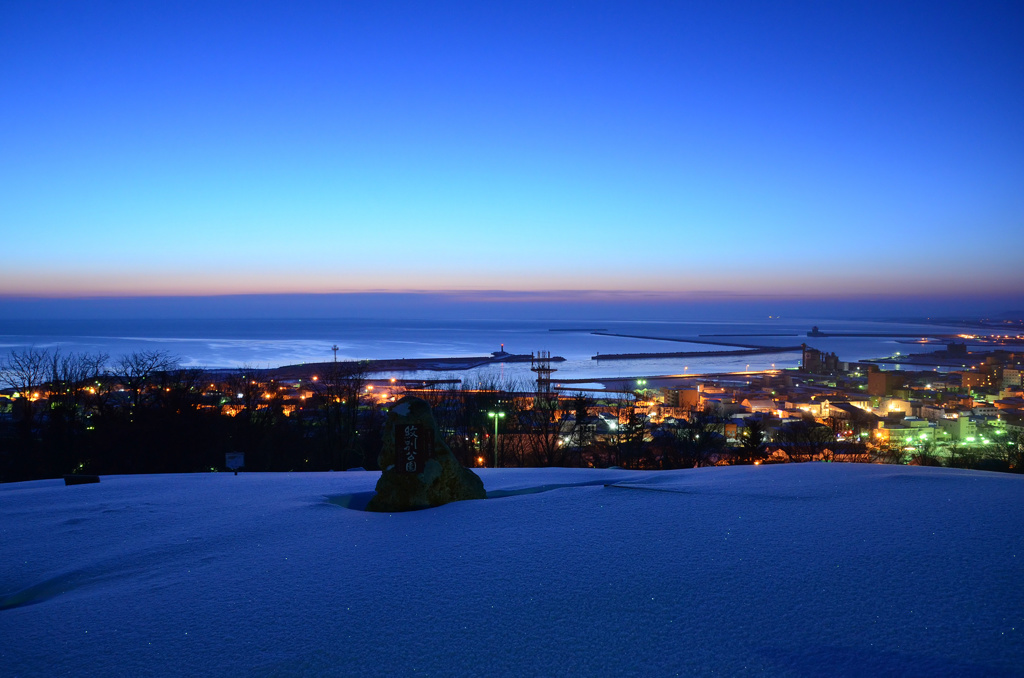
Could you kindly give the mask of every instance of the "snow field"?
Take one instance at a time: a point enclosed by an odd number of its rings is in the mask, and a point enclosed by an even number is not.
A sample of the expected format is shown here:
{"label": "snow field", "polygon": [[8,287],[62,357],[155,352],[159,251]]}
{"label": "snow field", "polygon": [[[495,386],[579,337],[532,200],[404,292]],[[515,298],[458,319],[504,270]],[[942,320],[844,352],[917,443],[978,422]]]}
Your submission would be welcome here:
{"label": "snow field", "polygon": [[481,470],[486,489],[499,497],[404,514],[375,514],[341,507],[349,497],[372,491],[379,473],[110,476],[98,484],[66,487],[59,480],[0,485],[0,675],[68,675],[594,676],[599,675],[1024,675],[1024,477],[947,469],[837,464],[803,464],[659,472],[571,469]]}

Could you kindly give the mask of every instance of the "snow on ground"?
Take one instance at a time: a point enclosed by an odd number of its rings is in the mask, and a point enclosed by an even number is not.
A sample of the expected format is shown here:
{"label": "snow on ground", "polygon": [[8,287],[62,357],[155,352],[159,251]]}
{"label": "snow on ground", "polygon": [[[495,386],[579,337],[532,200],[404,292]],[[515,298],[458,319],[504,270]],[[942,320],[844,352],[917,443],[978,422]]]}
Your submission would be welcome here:
{"label": "snow on ground", "polygon": [[493,498],[403,514],[373,514],[348,508],[373,489],[378,473],[111,476],[99,484],[65,487],[60,480],[0,485],[0,675],[9,676],[337,675],[342,676],[563,676],[715,674],[828,675],[1024,675],[1024,477],[981,472],[869,465],[804,464],[651,473],[610,470],[483,470],[480,474]]}

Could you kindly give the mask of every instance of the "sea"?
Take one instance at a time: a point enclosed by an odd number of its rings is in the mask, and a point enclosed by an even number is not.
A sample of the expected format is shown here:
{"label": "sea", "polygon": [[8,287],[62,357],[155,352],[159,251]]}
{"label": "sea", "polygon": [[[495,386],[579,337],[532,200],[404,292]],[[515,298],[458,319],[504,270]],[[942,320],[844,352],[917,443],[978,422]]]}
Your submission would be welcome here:
{"label": "sea", "polygon": [[[650,376],[703,374],[790,368],[798,366],[802,355],[797,351],[736,356],[709,355],[678,358],[599,359],[601,354],[726,351],[740,349],[741,345],[784,348],[806,344],[822,351],[836,353],[842,362],[935,350],[938,345],[915,346],[907,335],[924,337],[962,332],[962,327],[883,320],[824,320],[812,318],[761,318],[730,321],[580,320],[567,321],[518,319],[406,320],[335,318],[186,319],[53,319],[13,320],[0,318],[0,355],[32,346],[66,353],[101,352],[115,357],[136,351],[157,349],[174,355],[182,367],[227,368],[264,368],[336,360],[485,356],[501,350],[514,354],[546,353],[566,360],[554,363],[554,379],[591,380]],[[529,363],[499,363],[451,373],[428,371],[374,374],[380,378],[456,378],[466,384],[533,381]],[[809,337],[807,332],[816,326],[824,332],[891,336]]]}

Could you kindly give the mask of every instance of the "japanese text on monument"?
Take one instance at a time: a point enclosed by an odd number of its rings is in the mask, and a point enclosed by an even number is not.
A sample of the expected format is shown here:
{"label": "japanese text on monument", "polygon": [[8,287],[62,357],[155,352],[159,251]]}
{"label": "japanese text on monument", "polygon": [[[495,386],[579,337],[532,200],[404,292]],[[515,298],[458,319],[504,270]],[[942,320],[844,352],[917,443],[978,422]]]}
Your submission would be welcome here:
{"label": "japanese text on monument", "polygon": [[395,470],[401,473],[421,473],[424,467],[433,446],[433,430],[419,424],[402,424],[396,427],[396,449]]}

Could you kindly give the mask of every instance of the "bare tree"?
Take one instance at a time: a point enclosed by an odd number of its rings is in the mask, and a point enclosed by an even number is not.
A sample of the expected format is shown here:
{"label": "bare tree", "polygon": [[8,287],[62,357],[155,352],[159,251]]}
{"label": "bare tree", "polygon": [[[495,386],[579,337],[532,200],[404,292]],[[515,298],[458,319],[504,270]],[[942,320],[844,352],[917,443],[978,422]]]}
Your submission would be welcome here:
{"label": "bare tree", "polygon": [[52,359],[48,350],[31,347],[20,351],[12,349],[5,360],[0,363],[0,379],[16,391],[19,396],[15,401],[15,416],[21,423],[27,435],[31,435],[34,423],[34,401],[45,382]]}
{"label": "bare tree", "polygon": [[974,446],[964,445],[954,442],[947,447],[948,455],[945,461],[945,465],[952,468],[971,469],[979,467],[983,456],[982,450]]}
{"label": "bare tree", "polygon": [[688,418],[666,432],[662,431],[658,438],[662,456],[661,467],[666,468],[694,468],[714,465],[726,450],[725,439],[723,435],[724,419],[712,412],[691,412]]}
{"label": "bare tree", "polygon": [[314,395],[314,402],[321,415],[319,425],[323,434],[324,443],[323,458],[320,463],[328,468],[344,469],[363,464],[365,455],[360,438],[360,408],[367,394],[366,364],[361,362],[351,363],[326,363],[318,373],[309,380],[308,384]]}
{"label": "bare tree", "polygon": [[524,413],[522,417],[528,428],[531,456],[535,465],[545,467],[565,465],[565,452],[560,443],[560,426],[558,420],[559,399],[556,394],[538,393],[534,399],[533,408]]}
{"label": "bare tree", "polygon": [[197,410],[200,404],[203,388],[207,375],[202,368],[177,368],[158,373],[157,378],[161,404],[170,410],[179,413],[190,410]]}
{"label": "bare tree", "polygon": [[236,418],[241,417],[248,423],[252,423],[256,418],[261,396],[265,391],[265,376],[262,370],[250,365],[243,365],[225,378],[232,406],[239,408]]}
{"label": "bare tree", "polygon": [[160,350],[150,350],[148,351],[138,351],[123,355],[114,362],[111,369],[111,373],[120,383],[123,388],[130,393],[130,404],[132,409],[139,408],[151,386],[155,386],[154,379],[159,373],[177,368],[177,359],[168,352]]}
{"label": "bare tree", "polygon": [[1001,434],[1001,439],[991,445],[988,451],[988,456],[1000,464],[1004,465],[1007,471],[1015,473],[1024,473],[1024,433],[1016,430]]}
{"label": "bare tree", "polygon": [[776,442],[782,446],[791,460],[795,462],[809,461],[815,458],[825,458],[836,448],[836,437],[831,428],[816,422],[811,418],[794,421],[780,428],[776,436]]}
{"label": "bare tree", "polygon": [[81,444],[81,434],[87,420],[92,415],[91,407],[100,384],[109,355],[102,353],[74,353],[63,356],[58,349],[52,354],[49,365],[49,406],[47,410],[48,434],[51,444],[52,471],[63,473],[70,471],[71,460],[77,457],[77,452]]}
{"label": "bare tree", "polygon": [[[873,449],[871,453],[871,460],[876,463],[891,464],[902,464],[906,462],[908,456],[901,443],[894,441],[890,441]],[[935,457],[933,444],[929,441],[917,446],[916,452],[911,456],[911,460],[917,465],[939,465],[936,463],[928,463]]]}
{"label": "bare tree", "polygon": [[77,405],[86,399],[84,393],[94,393],[98,384],[105,372],[109,357],[107,353],[76,353],[64,355],[56,350],[49,361],[49,373],[51,401],[55,399]]}

